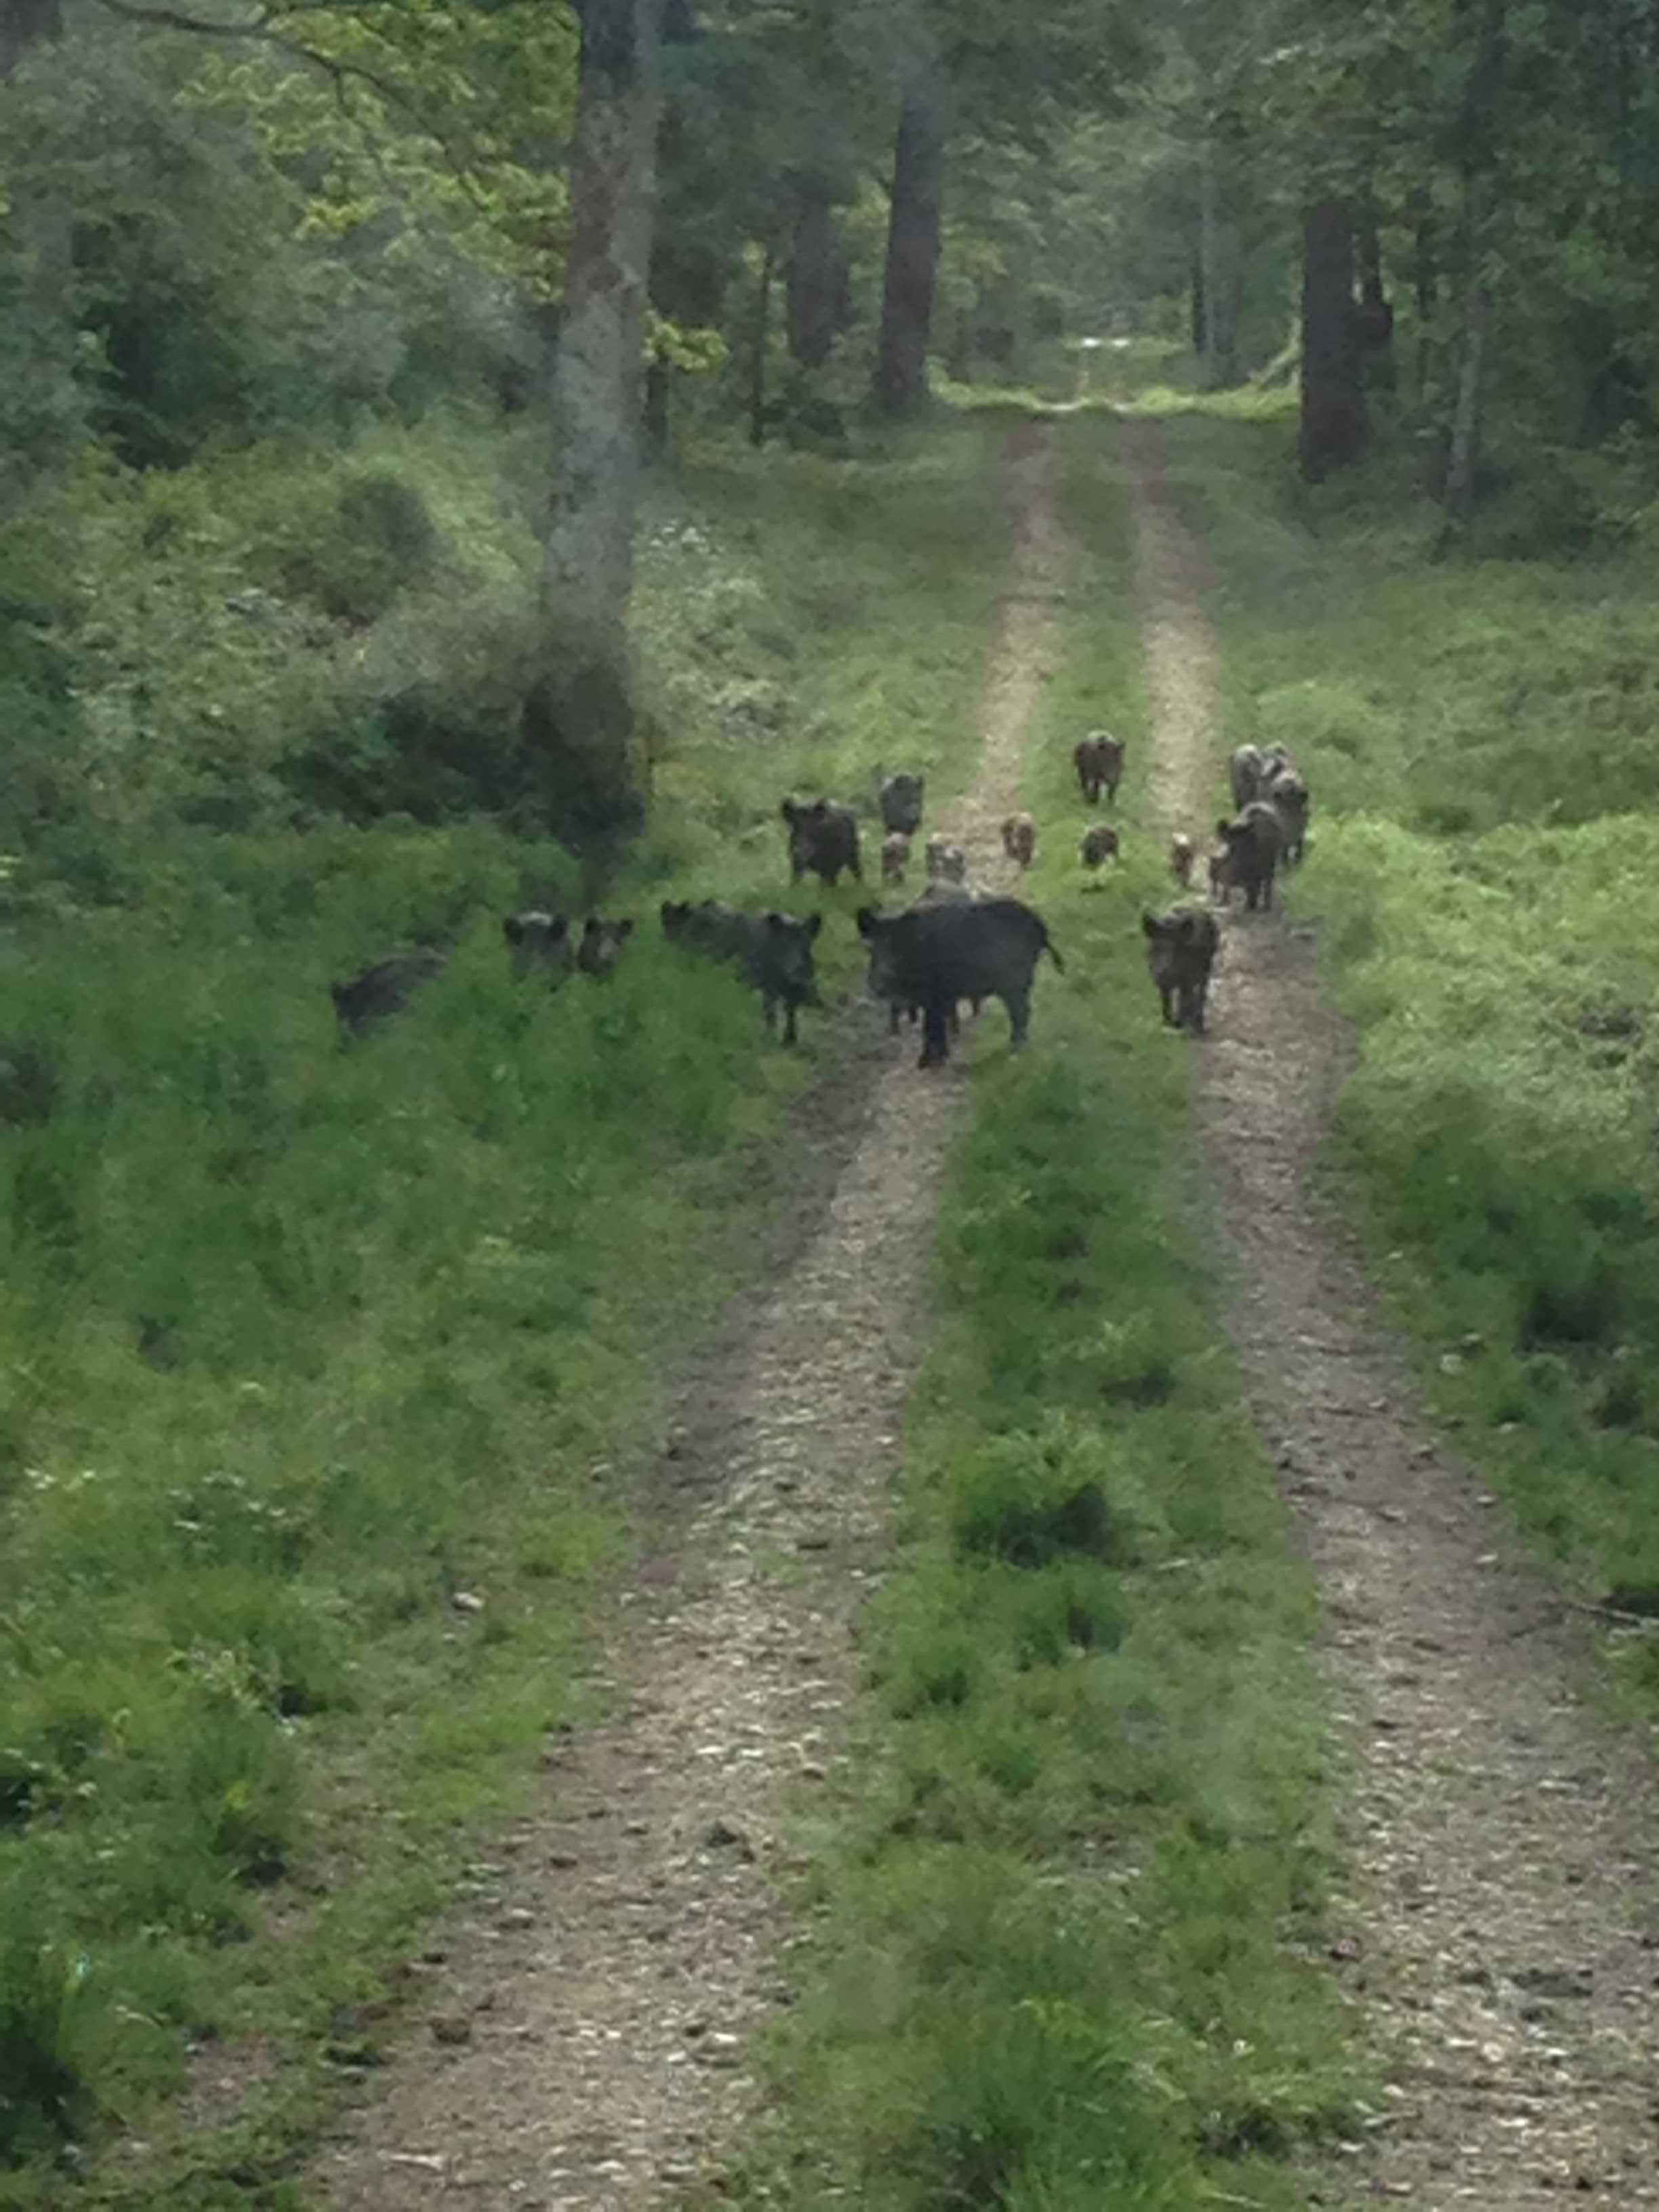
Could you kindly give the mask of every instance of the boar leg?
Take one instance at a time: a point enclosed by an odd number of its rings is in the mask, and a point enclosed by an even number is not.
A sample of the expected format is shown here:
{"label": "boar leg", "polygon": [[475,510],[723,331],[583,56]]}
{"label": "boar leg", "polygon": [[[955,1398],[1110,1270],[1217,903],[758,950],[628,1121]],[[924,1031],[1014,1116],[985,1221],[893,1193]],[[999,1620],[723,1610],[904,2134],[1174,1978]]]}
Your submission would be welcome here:
{"label": "boar leg", "polygon": [[923,1068],[945,1062],[949,1056],[949,1018],[953,1007],[950,998],[936,994],[927,1000],[924,1007],[924,1044],[919,1064]]}

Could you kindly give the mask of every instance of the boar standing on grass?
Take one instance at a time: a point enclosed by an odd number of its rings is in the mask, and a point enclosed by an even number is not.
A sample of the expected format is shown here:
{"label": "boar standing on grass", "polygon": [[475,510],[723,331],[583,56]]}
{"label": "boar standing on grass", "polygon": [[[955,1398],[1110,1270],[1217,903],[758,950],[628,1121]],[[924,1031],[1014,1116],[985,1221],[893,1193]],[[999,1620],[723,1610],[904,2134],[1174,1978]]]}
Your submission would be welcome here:
{"label": "boar standing on grass", "polygon": [[884,838],[881,848],[882,878],[884,884],[896,885],[902,884],[910,859],[911,848],[908,836],[897,832],[890,832]]}
{"label": "boar standing on grass", "polygon": [[532,908],[504,918],[502,933],[509,948],[512,973],[518,978],[541,972],[555,987],[564,979],[572,966],[574,953],[564,915]]}
{"label": "boar standing on grass", "polygon": [[1207,989],[1219,939],[1219,929],[1214,916],[1201,908],[1176,908],[1160,916],[1143,912],[1142,925],[1146,939],[1149,969],[1159,994],[1164,1024],[1203,1033]]}
{"label": "boar standing on grass", "polygon": [[804,803],[788,797],[781,802],[781,813],[788,829],[788,851],[793,881],[798,881],[808,872],[817,874],[826,888],[833,890],[842,870],[849,872],[856,880],[862,880],[857,822],[850,809],[822,798]]}
{"label": "boar standing on grass", "polygon": [[920,1064],[926,1068],[948,1059],[951,1023],[959,1000],[1000,998],[1010,1016],[1012,1048],[1018,1049],[1028,1034],[1030,991],[1036,963],[1046,950],[1058,968],[1064,966],[1040,916],[1016,899],[969,899],[958,902],[942,898],[890,917],[866,906],[857,914],[858,929],[870,948],[869,988],[891,1006],[920,1005],[923,1011],[924,1042]]}
{"label": "boar standing on grass", "polygon": [[620,959],[624,944],[632,934],[635,925],[631,917],[611,921],[591,915],[585,921],[583,934],[576,956],[576,964],[581,971],[598,979],[611,976]]}
{"label": "boar standing on grass", "polygon": [[1036,828],[1033,818],[1027,813],[1021,812],[1006,817],[1000,827],[1005,855],[1018,864],[1022,870],[1029,868],[1034,858],[1036,838]]}
{"label": "boar standing on grass", "polygon": [[1178,884],[1184,889],[1189,887],[1196,855],[1192,839],[1183,832],[1176,832],[1171,838],[1169,855],[1171,872]]}
{"label": "boar standing on grass", "polygon": [[417,989],[445,969],[447,957],[432,947],[422,947],[411,954],[392,956],[370,967],[346,983],[331,983],[330,989],[337,1018],[348,1037],[362,1038],[379,1022],[404,1009]]}
{"label": "boar standing on grass", "polygon": [[878,796],[879,814],[885,830],[908,838],[915,835],[922,819],[926,776],[898,772],[880,781]]}
{"label": "boar standing on grass", "polygon": [[1121,847],[1119,832],[1107,824],[1096,824],[1086,832],[1081,842],[1080,855],[1083,865],[1091,871],[1097,871],[1109,859],[1115,860],[1120,857]]}
{"label": "boar standing on grass", "polygon": [[1102,729],[1089,733],[1073,750],[1073,760],[1084,800],[1091,806],[1097,804],[1103,788],[1109,804],[1114,804],[1123,771],[1126,743]]}
{"label": "boar standing on grass", "polygon": [[1248,910],[1272,909],[1274,874],[1282,852],[1285,836],[1279,817],[1270,803],[1254,801],[1246,805],[1235,821],[1218,820],[1217,834],[1227,848],[1226,882],[1243,889]]}
{"label": "boar standing on grass", "polygon": [[785,1007],[784,1043],[797,1042],[796,1014],[799,1006],[823,1005],[816,983],[813,947],[823,921],[818,915],[801,921],[775,910],[758,915],[744,913],[713,899],[698,904],[664,902],[659,912],[665,937],[702,955],[736,964],[762,994],[768,1030],[775,1029],[777,1006]]}

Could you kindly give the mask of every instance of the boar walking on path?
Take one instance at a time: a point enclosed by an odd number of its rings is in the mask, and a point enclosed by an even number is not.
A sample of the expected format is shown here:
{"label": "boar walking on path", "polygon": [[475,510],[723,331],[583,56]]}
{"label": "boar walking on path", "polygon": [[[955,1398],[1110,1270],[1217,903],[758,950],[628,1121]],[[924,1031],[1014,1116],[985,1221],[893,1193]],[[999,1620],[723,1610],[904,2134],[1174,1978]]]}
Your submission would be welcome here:
{"label": "boar walking on path", "polygon": [[898,832],[890,832],[884,839],[881,848],[882,878],[884,884],[896,885],[903,884],[911,854],[909,836]]}
{"label": "boar walking on path", "polygon": [[1201,908],[1176,908],[1158,917],[1146,911],[1142,916],[1150,971],[1160,997],[1164,1021],[1170,1025],[1203,1032],[1208,985],[1219,940],[1219,928],[1214,916]]}
{"label": "boar walking on path", "polygon": [[1236,748],[1230,759],[1230,782],[1236,810],[1240,811],[1260,796],[1266,769],[1266,758],[1261,750],[1252,743]]}
{"label": "boar walking on path", "polygon": [[834,889],[843,869],[858,880],[862,880],[857,822],[850,809],[821,797],[807,803],[786,797],[779,810],[788,830],[788,852],[793,881],[799,881],[805,872],[817,873],[827,888]]}
{"label": "boar walking on path", "polygon": [[1196,855],[1192,839],[1183,832],[1176,832],[1170,841],[1169,854],[1171,872],[1182,888],[1189,887]]}
{"label": "boar walking on path", "polygon": [[909,838],[920,826],[924,809],[925,776],[899,771],[880,781],[878,805],[884,830]]}
{"label": "boar walking on path", "polygon": [[1022,870],[1029,868],[1034,858],[1036,839],[1036,828],[1033,818],[1026,812],[1008,816],[1001,824],[1001,838],[1006,856],[1017,863]]}
{"label": "boar walking on path", "polygon": [[784,1043],[797,1042],[796,1011],[802,1006],[817,1006],[823,1004],[816,984],[813,947],[823,921],[817,914],[802,921],[774,910],[758,915],[742,912],[713,899],[696,904],[665,902],[659,909],[663,930],[668,939],[702,955],[737,964],[762,995],[768,1030],[774,1029],[777,1006],[785,1007]]}
{"label": "boar walking on path", "polygon": [[1106,793],[1109,804],[1114,804],[1123,771],[1126,744],[1103,729],[1088,733],[1073,749],[1073,760],[1084,800],[1091,806],[1097,803],[1103,788]]}
{"label": "boar walking on path", "polygon": [[959,1000],[1000,998],[1010,1016],[1012,1047],[1021,1047],[1029,1030],[1030,990],[1037,961],[1045,950],[1059,969],[1064,965],[1040,915],[1017,900],[1000,898],[921,903],[899,916],[885,916],[872,907],[859,910],[857,926],[870,949],[869,988],[891,1005],[919,1004],[923,1010],[924,1041],[920,1065],[927,1068],[948,1059],[951,1021]]}
{"label": "boar walking on path", "polygon": [[1083,865],[1091,871],[1097,871],[1107,860],[1118,860],[1121,849],[1119,833],[1108,824],[1096,824],[1086,832],[1081,842],[1080,855]]}
{"label": "boar walking on path", "polygon": [[1243,889],[1248,910],[1272,908],[1273,880],[1284,844],[1283,826],[1277,811],[1267,802],[1254,801],[1246,805],[1234,821],[1218,820],[1216,832],[1227,848],[1226,883]]}
{"label": "boar walking on path", "polygon": [[1270,775],[1264,784],[1261,797],[1273,806],[1279,818],[1284,837],[1283,861],[1287,867],[1299,864],[1304,855],[1310,802],[1307,784],[1293,768],[1287,768]]}

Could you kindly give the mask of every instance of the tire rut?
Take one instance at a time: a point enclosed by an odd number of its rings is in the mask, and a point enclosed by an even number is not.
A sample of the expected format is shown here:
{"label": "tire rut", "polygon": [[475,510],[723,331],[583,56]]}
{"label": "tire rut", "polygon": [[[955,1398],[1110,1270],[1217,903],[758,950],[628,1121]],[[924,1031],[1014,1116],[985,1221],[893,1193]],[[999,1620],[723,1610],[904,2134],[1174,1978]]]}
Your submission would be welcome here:
{"label": "tire rut", "polygon": [[[858,1616],[889,1555],[890,1498],[903,1401],[928,1340],[927,1283],[939,1182],[969,1097],[974,1050],[924,1080],[908,1039],[896,1054],[868,1003],[846,1018],[847,1060],[802,1114],[787,1150],[803,1170],[795,1256],[733,1314],[673,1395],[664,1455],[646,1484],[660,1520],[653,1552],[620,1595],[595,1684],[610,1697],[611,1718],[556,1745],[541,1797],[489,1872],[490,1888],[427,1955],[432,1996],[373,2091],[312,2164],[307,2200],[358,2212],[460,2203],[524,2211],[659,2205],[718,2177],[751,2127],[762,2094],[750,2065],[753,2033],[789,2001],[787,1808],[835,1780],[854,1685]],[[1006,880],[997,825],[1018,803],[1024,729],[1057,651],[1054,603],[1067,566],[1054,512],[1052,438],[1026,425],[1003,448],[1013,555],[984,695],[981,756],[972,788],[939,825],[968,850],[978,881]],[[994,1015],[977,1041],[977,1055],[1006,1048]]]}
{"label": "tire rut", "polygon": [[[1659,2203],[1659,1790],[1648,1744],[1607,1724],[1589,1702],[1595,1649],[1481,1483],[1425,1417],[1404,1348],[1382,1311],[1325,1164],[1325,1139],[1354,1044],[1319,988],[1315,926],[1237,914],[1228,918],[1208,1038],[1194,1054],[1198,1130],[1212,1198],[1212,1233],[1232,1277],[1227,1322],[1256,1421],[1276,1461],[1323,1600],[1322,1664],[1347,1786],[1339,1829],[1344,1893],[1334,1901],[1357,2036],[1386,2090],[1362,2137],[1310,2179],[1310,2201],[1328,2204],[1388,2198],[1490,2212],[1574,2201],[1625,2206]],[[1157,759],[1155,791],[1167,828],[1205,820],[1224,751],[1217,643],[1200,605],[1209,572],[1201,540],[1184,524],[1166,477],[1160,427],[1125,422],[1123,451],[1135,508],[1137,579]]]}

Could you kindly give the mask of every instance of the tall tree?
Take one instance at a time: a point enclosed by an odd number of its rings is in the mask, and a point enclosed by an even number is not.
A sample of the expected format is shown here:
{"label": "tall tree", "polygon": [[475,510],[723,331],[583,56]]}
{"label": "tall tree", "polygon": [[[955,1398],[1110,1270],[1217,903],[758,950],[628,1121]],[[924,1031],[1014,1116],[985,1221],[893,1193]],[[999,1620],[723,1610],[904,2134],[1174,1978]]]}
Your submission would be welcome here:
{"label": "tall tree", "polygon": [[1343,200],[1327,197],[1310,206],[1305,216],[1303,280],[1300,454],[1304,477],[1315,483],[1357,458],[1365,441],[1367,425],[1354,295],[1354,238],[1351,210]]}
{"label": "tall tree", "polygon": [[577,128],[570,176],[572,234],[553,384],[556,428],[556,507],[547,543],[544,605],[547,663],[526,714],[526,734],[555,830],[579,844],[602,846],[637,826],[643,812],[632,765],[633,703],[628,626],[640,468],[641,396],[659,97],[659,57],[664,0],[582,0]]}
{"label": "tall tree", "polygon": [[889,416],[912,412],[927,401],[928,392],[927,364],[942,238],[942,191],[946,124],[944,91],[936,76],[920,69],[904,91],[897,124],[875,393],[879,408]]}

